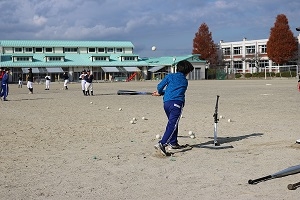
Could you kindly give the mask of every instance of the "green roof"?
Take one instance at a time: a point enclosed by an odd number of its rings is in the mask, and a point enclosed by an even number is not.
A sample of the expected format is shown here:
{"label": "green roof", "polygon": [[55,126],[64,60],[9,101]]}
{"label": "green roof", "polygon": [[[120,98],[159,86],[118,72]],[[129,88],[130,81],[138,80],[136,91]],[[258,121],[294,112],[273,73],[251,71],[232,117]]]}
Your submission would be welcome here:
{"label": "green roof", "polygon": [[149,65],[150,66],[160,66],[165,65],[165,66],[177,64],[179,62],[183,60],[188,60],[194,62],[205,62],[204,60],[200,60],[198,54],[190,54],[192,55],[180,56],[175,56],[161,57],[151,58],[147,58],[143,61],[146,61]]}
{"label": "green roof", "polygon": [[[205,62],[205,61],[197,59],[198,55],[193,55],[170,57],[144,58],[141,58],[137,61],[120,61],[120,57],[123,54],[109,54],[110,58],[109,61],[102,60],[92,61],[91,57],[96,55],[94,54],[75,54],[69,53],[71,54],[57,54],[59,56],[64,56],[66,60],[62,61],[45,61],[45,56],[49,56],[49,54],[34,54],[29,56],[33,56],[33,61],[17,61],[13,62],[11,58],[12,56],[11,54],[7,54],[1,55],[1,63],[0,61],[1,66],[10,67],[17,67],[21,66],[26,67],[48,67],[55,66],[59,67],[80,66],[86,67],[91,66],[133,66],[169,66],[177,63],[182,60],[187,60],[195,62]],[[18,56],[24,56],[29,54],[18,54]],[[55,54],[51,54],[53,57]]]}
{"label": "green roof", "polygon": [[0,46],[7,47],[118,47],[122,48],[121,47],[133,48],[135,46],[129,41],[83,41],[53,40],[0,40]]}

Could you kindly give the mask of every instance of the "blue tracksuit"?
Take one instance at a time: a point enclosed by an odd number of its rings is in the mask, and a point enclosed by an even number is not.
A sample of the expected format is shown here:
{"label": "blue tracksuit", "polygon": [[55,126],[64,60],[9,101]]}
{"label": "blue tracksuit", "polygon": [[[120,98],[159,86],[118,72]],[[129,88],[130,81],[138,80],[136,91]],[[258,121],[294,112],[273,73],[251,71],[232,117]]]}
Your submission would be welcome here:
{"label": "blue tracksuit", "polygon": [[8,95],[8,90],[9,92],[8,88],[8,84],[9,76],[6,72],[3,76],[1,83],[2,89],[1,94],[0,92],[0,97],[3,97],[3,100],[6,100],[6,98]]}
{"label": "blue tracksuit", "polygon": [[157,86],[157,90],[159,94],[163,95],[164,107],[165,112],[168,118],[168,121],[165,132],[160,142],[162,144],[165,146],[169,144],[173,144],[174,145],[178,143],[177,137],[178,135],[178,124],[181,116],[185,101],[185,93],[187,89],[188,85],[188,81],[183,73],[177,72],[178,73],[168,74]]}

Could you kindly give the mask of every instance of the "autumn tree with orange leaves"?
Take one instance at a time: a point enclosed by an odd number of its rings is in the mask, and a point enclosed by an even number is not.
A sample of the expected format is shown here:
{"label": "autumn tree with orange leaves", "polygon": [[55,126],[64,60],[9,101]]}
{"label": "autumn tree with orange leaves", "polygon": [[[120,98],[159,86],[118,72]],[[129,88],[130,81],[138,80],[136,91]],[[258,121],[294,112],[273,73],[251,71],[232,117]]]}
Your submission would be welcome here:
{"label": "autumn tree with orange leaves", "polygon": [[289,26],[287,17],[283,14],[279,14],[278,16],[277,14],[276,20],[274,24],[274,27],[271,28],[270,35],[269,39],[267,43],[267,54],[270,59],[280,65],[282,65],[295,58],[296,53],[298,49],[298,46],[296,38],[293,35],[292,31],[291,31]]}
{"label": "autumn tree with orange leaves", "polygon": [[208,27],[206,23],[202,23],[199,28],[198,30],[199,31],[195,33],[195,37],[193,40],[193,49],[192,53],[195,54],[200,54],[199,58],[203,60],[205,60],[209,62],[211,66],[213,66],[217,64],[217,49],[212,38],[212,33],[210,32]]}

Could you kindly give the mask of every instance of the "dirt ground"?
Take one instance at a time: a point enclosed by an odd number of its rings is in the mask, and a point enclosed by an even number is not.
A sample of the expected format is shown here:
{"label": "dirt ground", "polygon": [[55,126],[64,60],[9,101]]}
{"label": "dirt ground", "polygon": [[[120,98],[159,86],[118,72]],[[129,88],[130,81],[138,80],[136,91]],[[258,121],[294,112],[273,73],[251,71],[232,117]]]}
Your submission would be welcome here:
{"label": "dirt ground", "polygon": [[[300,174],[269,180],[253,185],[248,184],[248,180],[270,175],[283,169],[300,164],[300,144],[294,144],[300,137],[300,126],[297,121],[300,117],[300,94],[297,90],[297,79],[278,79],[262,80],[211,80],[190,81],[186,97],[186,104],[179,126],[179,143],[188,144],[194,148],[175,152],[169,157],[161,157],[152,146],[157,143],[156,134],[163,134],[167,120],[162,107],[162,98],[148,95],[116,95],[117,90],[123,89],[152,92],[159,81],[99,83],[94,83],[94,96],[83,96],[79,83],[69,84],[69,90],[62,90],[64,83],[52,83],[48,92],[43,85],[34,84],[34,94],[30,95],[25,84],[22,89],[10,84],[9,102],[0,102],[1,115],[0,150],[0,199],[56,199],[104,199],[108,200],[133,199],[181,199],[240,199],[261,199],[288,200],[299,199],[300,189],[288,190],[286,185],[300,181]],[[218,115],[222,117],[217,125],[220,148],[213,148],[214,114],[217,95],[220,95]],[[188,134],[192,130],[196,137],[192,140]],[[129,123],[134,117],[137,121],[133,124]]]}

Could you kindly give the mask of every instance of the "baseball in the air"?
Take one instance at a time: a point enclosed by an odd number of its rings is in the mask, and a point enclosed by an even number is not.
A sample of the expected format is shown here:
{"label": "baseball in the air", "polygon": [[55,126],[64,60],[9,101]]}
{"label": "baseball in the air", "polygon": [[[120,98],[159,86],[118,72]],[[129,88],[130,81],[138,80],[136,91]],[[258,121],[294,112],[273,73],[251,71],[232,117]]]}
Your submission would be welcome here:
{"label": "baseball in the air", "polygon": [[156,139],[160,139],[161,137],[158,133],[156,136]]}
{"label": "baseball in the air", "polygon": [[152,46],[152,51],[155,51],[156,50],[156,46]]}

